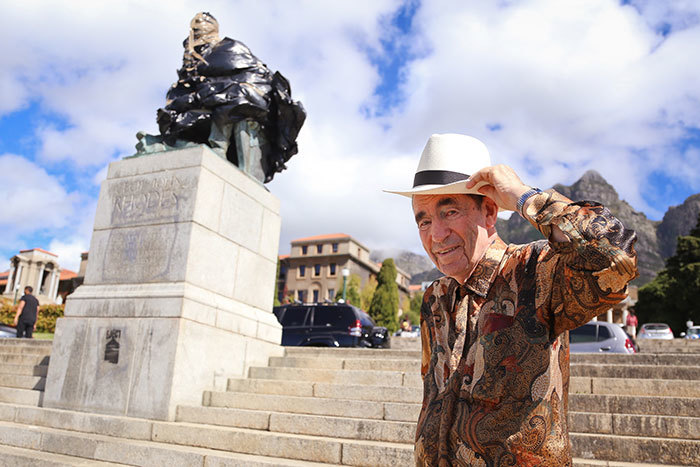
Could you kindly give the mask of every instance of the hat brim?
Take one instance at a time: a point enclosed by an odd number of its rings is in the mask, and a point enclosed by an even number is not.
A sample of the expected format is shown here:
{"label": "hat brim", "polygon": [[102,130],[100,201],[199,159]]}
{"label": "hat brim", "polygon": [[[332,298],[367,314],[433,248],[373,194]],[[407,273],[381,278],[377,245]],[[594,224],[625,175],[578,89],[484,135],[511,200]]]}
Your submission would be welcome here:
{"label": "hat brim", "polygon": [[[466,179],[443,185],[422,185],[406,191],[387,190],[383,190],[384,192],[401,195],[410,198],[414,195],[447,194],[471,194],[485,196],[484,194],[479,192],[478,189],[487,184],[486,182],[481,182],[469,189],[466,188]],[[499,207],[499,211],[505,211],[503,208]]]}
{"label": "hat brim", "polygon": [[484,181],[469,189],[466,188],[466,179],[448,184],[434,185],[421,185],[405,191],[391,190],[383,190],[384,192],[402,195],[402,196],[411,197],[417,194],[472,194],[484,196],[477,190],[486,184]]}

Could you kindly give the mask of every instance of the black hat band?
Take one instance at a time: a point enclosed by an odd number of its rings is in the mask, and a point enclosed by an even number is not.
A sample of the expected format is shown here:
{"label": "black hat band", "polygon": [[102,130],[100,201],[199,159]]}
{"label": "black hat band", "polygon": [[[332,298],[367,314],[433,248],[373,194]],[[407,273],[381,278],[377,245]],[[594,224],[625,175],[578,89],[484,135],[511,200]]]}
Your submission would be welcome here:
{"label": "black hat band", "polygon": [[469,178],[469,175],[457,172],[441,170],[426,170],[415,173],[413,188],[424,185],[445,185],[456,182],[465,180]]}

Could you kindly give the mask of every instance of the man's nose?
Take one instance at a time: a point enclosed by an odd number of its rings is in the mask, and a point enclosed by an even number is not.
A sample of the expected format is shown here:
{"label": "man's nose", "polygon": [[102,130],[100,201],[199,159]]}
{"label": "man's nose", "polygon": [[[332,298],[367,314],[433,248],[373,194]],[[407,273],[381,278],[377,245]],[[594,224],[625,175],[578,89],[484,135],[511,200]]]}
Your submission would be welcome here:
{"label": "man's nose", "polygon": [[445,221],[439,219],[433,221],[432,224],[431,234],[433,242],[440,243],[447,239],[450,233],[450,229]]}

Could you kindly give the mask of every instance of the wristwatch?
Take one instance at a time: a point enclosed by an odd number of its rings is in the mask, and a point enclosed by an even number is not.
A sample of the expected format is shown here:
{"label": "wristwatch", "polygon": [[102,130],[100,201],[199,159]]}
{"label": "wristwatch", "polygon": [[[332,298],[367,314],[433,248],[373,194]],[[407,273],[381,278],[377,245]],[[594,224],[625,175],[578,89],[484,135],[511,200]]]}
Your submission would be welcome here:
{"label": "wristwatch", "polygon": [[521,196],[516,203],[516,209],[519,214],[524,217],[524,214],[522,210],[525,203],[529,198],[543,191],[538,188],[532,187]]}

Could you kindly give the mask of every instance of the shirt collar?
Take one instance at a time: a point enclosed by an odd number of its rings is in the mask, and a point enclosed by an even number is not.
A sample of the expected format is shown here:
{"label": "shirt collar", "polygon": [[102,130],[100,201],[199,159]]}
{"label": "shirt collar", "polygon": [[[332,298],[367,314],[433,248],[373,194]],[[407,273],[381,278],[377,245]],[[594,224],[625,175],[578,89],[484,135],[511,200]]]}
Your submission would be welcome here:
{"label": "shirt collar", "polygon": [[500,263],[507,249],[507,245],[498,237],[497,237],[488,248],[472,273],[463,285],[465,288],[482,297],[486,297],[492,283],[498,271]]}

